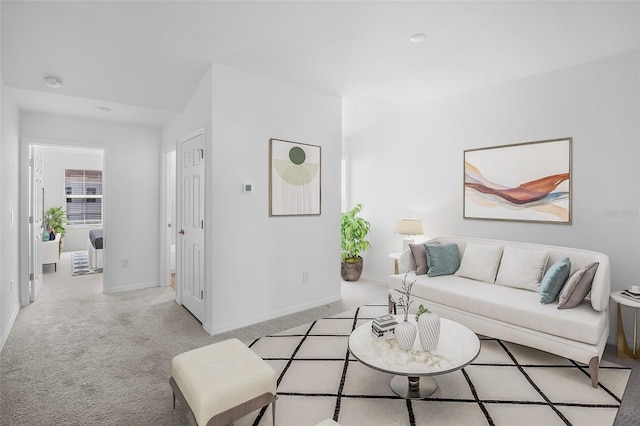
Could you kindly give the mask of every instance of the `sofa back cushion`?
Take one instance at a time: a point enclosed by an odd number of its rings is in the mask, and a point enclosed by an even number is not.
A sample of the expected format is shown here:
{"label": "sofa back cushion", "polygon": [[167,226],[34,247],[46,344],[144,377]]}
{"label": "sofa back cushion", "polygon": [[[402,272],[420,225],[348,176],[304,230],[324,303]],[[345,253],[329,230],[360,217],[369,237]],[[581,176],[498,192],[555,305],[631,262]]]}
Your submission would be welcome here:
{"label": "sofa back cushion", "polygon": [[472,243],[468,243],[465,248],[459,268],[454,275],[468,278],[489,283],[494,283],[503,250],[503,246],[499,245]]}
{"label": "sofa back cushion", "polygon": [[495,282],[500,285],[525,289],[538,292],[540,286],[540,282],[542,278],[548,261],[549,256],[548,251],[524,249],[511,246],[505,246]]}

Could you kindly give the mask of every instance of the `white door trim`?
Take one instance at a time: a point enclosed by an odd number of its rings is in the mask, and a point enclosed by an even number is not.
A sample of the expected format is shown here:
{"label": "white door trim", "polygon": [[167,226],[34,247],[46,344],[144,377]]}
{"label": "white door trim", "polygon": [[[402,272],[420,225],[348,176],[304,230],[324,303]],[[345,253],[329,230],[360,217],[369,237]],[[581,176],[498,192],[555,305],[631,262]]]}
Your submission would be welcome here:
{"label": "white door trim", "polygon": [[[45,147],[60,148],[95,149],[103,152],[103,230],[107,234],[107,225],[106,204],[109,198],[108,193],[108,184],[106,180],[109,173],[108,164],[109,147],[105,145],[79,142],[69,142],[61,143],[61,141],[36,138],[21,138],[19,150],[19,207],[18,223],[19,229],[19,272],[18,283],[21,307],[29,305],[29,247],[28,241],[29,235],[29,225],[28,221],[29,211],[29,188],[31,184],[28,165],[30,146],[37,145]],[[108,282],[109,270],[107,256],[105,256],[102,278],[103,286],[103,294]]]}
{"label": "white door trim", "polygon": [[43,147],[38,145],[30,145],[28,165],[29,173],[29,209],[28,213],[29,219],[29,247],[28,252],[29,258],[28,262],[29,266],[29,292],[28,301],[30,303],[35,301],[42,287],[42,274],[43,270],[42,261],[42,237],[44,229],[44,197],[45,193],[44,172],[44,154]]}

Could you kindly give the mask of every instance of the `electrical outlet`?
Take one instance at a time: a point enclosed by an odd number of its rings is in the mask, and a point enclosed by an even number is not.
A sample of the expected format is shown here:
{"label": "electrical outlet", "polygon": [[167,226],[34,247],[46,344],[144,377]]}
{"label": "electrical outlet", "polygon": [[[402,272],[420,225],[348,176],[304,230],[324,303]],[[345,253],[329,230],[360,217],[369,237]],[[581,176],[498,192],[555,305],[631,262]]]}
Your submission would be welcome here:
{"label": "electrical outlet", "polygon": [[128,268],[129,266],[129,259],[121,259],[121,268]]}
{"label": "electrical outlet", "polygon": [[302,278],[302,282],[305,283],[309,282],[309,272],[307,271],[303,271]]}

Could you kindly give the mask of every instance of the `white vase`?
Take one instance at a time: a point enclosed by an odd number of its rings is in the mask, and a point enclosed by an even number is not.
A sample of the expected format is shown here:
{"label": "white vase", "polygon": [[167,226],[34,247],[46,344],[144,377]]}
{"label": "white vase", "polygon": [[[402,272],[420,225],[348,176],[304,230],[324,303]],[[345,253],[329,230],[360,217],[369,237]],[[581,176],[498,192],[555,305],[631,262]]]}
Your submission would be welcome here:
{"label": "white vase", "polygon": [[414,342],[416,338],[417,330],[415,325],[407,321],[403,321],[396,325],[395,330],[395,336],[398,347],[402,350],[408,350],[413,348]]}
{"label": "white vase", "polygon": [[427,312],[420,315],[418,322],[418,330],[421,346],[424,351],[432,351],[437,348],[440,331],[440,317],[435,313]]}

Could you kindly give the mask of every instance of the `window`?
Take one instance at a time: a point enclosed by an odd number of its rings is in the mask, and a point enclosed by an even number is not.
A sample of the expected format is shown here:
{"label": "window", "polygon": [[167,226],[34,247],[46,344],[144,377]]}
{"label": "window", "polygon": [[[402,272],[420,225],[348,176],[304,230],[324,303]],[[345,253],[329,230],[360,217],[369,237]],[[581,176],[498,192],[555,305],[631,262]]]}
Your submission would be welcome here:
{"label": "window", "polygon": [[102,224],[102,171],[98,170],[81,170],[65,169],[65,184],[67,217],[69,225],[94,224]]}

